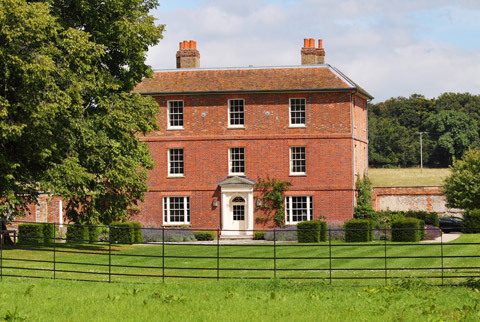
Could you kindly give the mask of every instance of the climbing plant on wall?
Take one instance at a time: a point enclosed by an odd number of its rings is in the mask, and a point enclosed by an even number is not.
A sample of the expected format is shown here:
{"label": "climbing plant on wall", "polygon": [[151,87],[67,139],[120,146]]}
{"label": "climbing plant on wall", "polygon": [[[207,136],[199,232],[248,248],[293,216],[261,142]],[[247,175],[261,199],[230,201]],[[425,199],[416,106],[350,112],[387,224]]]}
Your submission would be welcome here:
{"label": "climbing plant on wall", "polygon": [[258,178],[258,182],[255,186],[256,190],[260,191],[261,195],[255,198],[261,201],[260,205],[257,205],[256,209],[260,209],[265,211],[266,216],[258,216],[256,220],[267,223],[273,216],[274,224],[279,227],[284,226],[285,213],[284,192],[288,190],[291,185],[291,182],[267,178],[265,179]]}

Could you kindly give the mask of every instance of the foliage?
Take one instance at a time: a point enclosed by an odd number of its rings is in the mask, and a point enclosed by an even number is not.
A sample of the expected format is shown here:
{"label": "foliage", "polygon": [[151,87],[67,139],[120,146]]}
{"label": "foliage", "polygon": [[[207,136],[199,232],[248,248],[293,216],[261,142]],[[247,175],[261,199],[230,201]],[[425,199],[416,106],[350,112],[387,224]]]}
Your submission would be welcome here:
{"label": "foliage", "polygon": [[194,236],[196,240],[201,241],[211,241],[216,239],[216,232],[214,231],[197,231],[199,232],[194,232]]}
{"label": "foliage", "polygon": [[277,229],[267,231],[264,236],[264,239],[268,241],[296,241],[298,240],[297,233],[297,227],[295,226],[287,226],[289,227],[281,228],[275,228]]}
{"label": "foliage", "polygon": [[320,220],[314,220],[308,221],[301,222],[297,224],[297,234],[299,243],[315,243],[327,241],[327,222]]}
{"label": "foliage", "polygon": [[327,240],[329,239],[332,241],[345,241],[345,232],[343,228],[343,226],[330,226],[328,229],[328,233]]}
{"label": "foliage", "polygon": [[419,132],[428,132],[423,135],[423,156],[424,164],[437,167],[446,167],[452,163],[452,156],[461,157],[467,148],[478,146],[479,142],[478,138],[480,114],[480,95],[472,95],[468,93],[445,93],[437,98],[427,99],[422,95],[414,94],[407,98],[403,97],[392,98],[382,102],[369,105],[369,155],[370,165],[377,167],[405,167],[418,166],[420,162],[420,148]]}
{"label": "foliage", "polygon": [[434,240],[442,235],[442,231],[437,227],[432,225],[426,225],[425,230],[425,235],[423,239],[424,240]]}
{"label": "foliage", "polygon": [[68,225],[67,228],[66,237],[67,243],[83,243],[87,241],[89,241],[90,238],[88,226],[81,225],[77,224],[73,225]]}
{"label": "foliage", "polygon": [[372,204],[372,185],[371,181],[368,176],[364,175],[363,178],[361,178],[357,179],[356,183],[357,197],[357,206],[371,206]]}
{"label": "foliage", "polygon": [[415,218],[423,220],[426,225],[431,225],[437,227],[439,227],[439,220],[438,213],[434,212],[430,212],[418,210],[409,210],[404,213],[404,216],[407,217]]}
{"label": "foliage", "polygon": [[480,149],[473,149],[466,152],[462,159],[454,161],[450,169],[452,173],[444,180],[443,192],[446,197],[449,206],[451,207],[465,209],[480,209]]}
{"label": "foliage", "polygon": [[88,226],[88,237],[89,243],[94,243],[99,241],[100,228],[96,226]]}
{"label": "foliage", "polygon": [[42,224],[30,223],[22,223],[24,224],[19,224],[18,229],[18,244],[40,244],[44,242],[44,238],[43,233],[44,229]]}
{"label": "foliage", "polygon": [[110,243],[133,244],[135,241],[135,230],[132,223],[126,222],[115,222],[111,224],[110,231]]}
{"label": "foliage", "polygon": [[422,238],[422,230],[424,230],[424,225],[422,225],[422,221],[418,219],[414,218],[404,218],[395,220],[392,224],[392,241],[397,242],[419,242]]}
{"label": "foliage", "polygon": [[462,232],[467,233],[480,233],[480,209],[471,209],[473,210],[468,210],[464,213],[462,225]]}
{"label": "foliage", "polygon": [[266,231],[255,231],[254,234],[254,238],[252,239],[257,240],[264,240],[264,237],[266,233]]}
{"label": "foliage", "polygon": [[285,219],[285,213],[284,192],[288,190],[291,185],[291,182],[267,178],[266,180],[259,178],[254,188],[259,190],[262,196],[256,197],[261,201],[261,205],[256,207],[258,209],[264,210],[268,216],[265,217],[258,217],[257,220],[269,221],[273,214],[274,224],[279,227],[283,227]]}
{"label": "foliage", "polygon": [[373,208],[371,205],[357,205],[354,209],[354,218],[359,219],[371,219],[375,221],[377,221],[377,217],[378,217],[377,213]]}
{"label": "foliage", "polygon": [[163,25],[155,26],[154,19],[148,12],[157,6],[156,0],[109,0],[96,3],[76,0],[48,0],[42,1],[6,0],[0,2],[0,111],[0,213],[7,214],[9,218],[27,211],[27,204],[36,201],[39,191],[47,191],[68,199],[66,215],[76,223],[100,222],[105,223],[125,218],[129,208],[134,208],[146,190],[146,173],[153,165],[147,146],[139,141],[138,134],[155,130],[158,105],[151,98],[132,93],[133,86],[152,72],[145,62],[145,54],[148,47],[157,43],[163,31]]}
{"label": "foliage", "polygon": [[52,224],[44,223],[43,225],[42,223],[43,229],[43,233],[44,243],[48,244],[49,243],[53,243],[54,241],[55,235],[55,231],[54,224]]}
{"label": "foliage", "polygon": [[345,242],[365,242],[372,241],[373,237],[373,224],[371,220],[365,219],[352,219],[344,223],[345,237]]}

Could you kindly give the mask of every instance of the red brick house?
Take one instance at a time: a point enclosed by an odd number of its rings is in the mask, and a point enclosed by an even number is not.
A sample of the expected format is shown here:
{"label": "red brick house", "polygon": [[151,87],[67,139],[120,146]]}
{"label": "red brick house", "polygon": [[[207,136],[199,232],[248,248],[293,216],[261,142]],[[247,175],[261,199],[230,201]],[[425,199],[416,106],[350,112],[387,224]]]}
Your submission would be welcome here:
{"label": "red brick house", "polygon": [[194,41],[183,41],[176,55],[178,69],[159,71],[136,87],[136,92],[154,97],[160,107],[159,130],[141,138],[149,147],[156,166],[149,173],[149,191],[137,217],[146,227],[189,225],[193,228],[221,228],[223,235],[245,234],[241,230],[263,229],[265,225],[256,219],[264,213],[257,208],[259,200],[255,185],[259,178],[268,178],[292,182],[291,188],[285,194],[286,224],[325,217],[330,224],[340,223],[352,218],[355,201],[355,180],[367,170],[367,101],[373,97],[335,68],[324,63],[325,54],[320,41],[317,49],[313,39],[306,39],[301,52],[302,66],[229,68],[199,68],[200,56]]}

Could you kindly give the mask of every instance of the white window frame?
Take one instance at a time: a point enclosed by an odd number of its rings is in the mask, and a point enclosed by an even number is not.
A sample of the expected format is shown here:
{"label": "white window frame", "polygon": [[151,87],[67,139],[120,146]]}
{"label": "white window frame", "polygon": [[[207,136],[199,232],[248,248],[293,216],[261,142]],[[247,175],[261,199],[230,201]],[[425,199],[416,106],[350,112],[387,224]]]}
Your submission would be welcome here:
{"label": "white window frame", "polygon": [[[301,128],[306,127],[306,118],[307,114],[306,99],[304,98],[290,98],[289,101],[289,127]],[[293,123],[292,120],[292,101],[295,100],[303,100],[304,104],[304,118],[305,122],[303,123]]]}
{"label": "white window frame", "polygon": [[[306,174],[307,162],[306,157],[307,159],[307,154],[306,147],[304,146],[293,146],[289,148],[290,160],[290,175],[293,176],[305,176]],[[302,148],[304,149],[305,159],[304,158],[305,166],[305,171],[301,172],[295,172],[294,169],[294,161],[300,161],[298,160],[293,158],[294,155],[293,150],[296,148]]]}
{"label": "white window frame", "polygon": [[[188,196],[166,196],[164,197],[163,198],[163,225],[186,225],[190,224],[190,197]],[[183,212],[184,220],[182,221],[172,221],[171,206],[171,201],[170,203],[171,198],[183,198]]]}
{"label": "white window frame", "polygon": [[[184,101],[182,100],[170,100],[168,101],[167,102],[167,130],[182,130],[184,129],[185,117],[185,110]],[[170,117],[171,113],[171,107],[172,109],[171,103],[181,102],[182,104],[182,125],[171,125],[171,121]]]}
{"label": "white window frame", "polygon": [[[228,128],[245,128],[245,103],[244,99],[229,99],[228,102]],[[232,114],[231,107],[232,101],[242,101],[243,103],[243,117],[242,115],[243,120],[243,124],[231,124],[232,119],[231,118],[231,112]],[[238,113],[237,111],[236,113]]]}
{"label": "white window frame", "polygon": [[[170,148],[172,149],[168,149],[167,157],[168,171],[168,177],[184,177],[185,175],[185,156],[184,149],[182,148]],[[182,150],[182,164],[183,172],[181,173],[171,173],[172,167],[171,152],[173,150]]]}
{"label": "white window frame", "polygon": [[286,217],[285,220],[286,224],[296,224],[304,221],[293,221],[293,198],[307,198],[306,202],[307,220],[305,221],[309,221],[313,220],[313,196],[286,196],[285,201],[285,213]]}
{"label": "white window frame", "polygon": [[[228,151],[228,161],[229,171],[229,175],[234,176],[244,176],[245,174],[246,167],[245,156],[246,155],[244,147],[230,147]],[[233,172],[233,165],[232,150],[235,149],[240,149],[238,148],[243,149],[243,167],[244,171],[242,172]]]}

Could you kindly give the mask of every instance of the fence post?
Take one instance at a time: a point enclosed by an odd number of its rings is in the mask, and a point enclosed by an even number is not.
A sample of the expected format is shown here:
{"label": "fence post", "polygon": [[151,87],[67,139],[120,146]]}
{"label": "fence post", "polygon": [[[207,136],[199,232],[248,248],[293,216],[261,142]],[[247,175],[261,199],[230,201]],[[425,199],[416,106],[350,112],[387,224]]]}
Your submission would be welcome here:
{"label": "fence post", "polygon": [[331,242],[331,228],[329,228],[329,275],[330,285],[332,285],[332,259]]}
{"label": "fence post", "polygon": [[111,280],[111,227],[109,224],[108,228],[109,232],[109,236],[108,240],[109,244],[109,266],[108,264],[109,268],[109,279],[108,281],[110,284]]}
{"label": "fence post", "polygon": [[164,284],[165,280],[165,228],[166,227],[162,226],[162,281]]}
{"label": "fence post", "polygon": [[276,230],[274,226],[274,277],[276,280]]}
{"label": "fence post", "polygon": [[443,244],[443,231],[441,234],[441,275],[442,287],[444,284],[444,261]]}
{"label": "fence post", "polygon": [[53,223],[53,273],[54,281],[56,278],[56,244],[55,231],[56,225],[57,224]]}
{"label": "fence post", "polygon": [[384,253],[385,259],[384,257],[385,273],[385,285],[387,285],[388,284],[387,279],[388,281],[387,270],[387,236],[386,232],[387,230],[385,226],[384,229]]}
{"label": "fence post", "polygon": [[220,234],[219,228],[217,228],[217,282],[219,279],[219,251],[220,247],[218,246],[220,246],[219,242]]}

